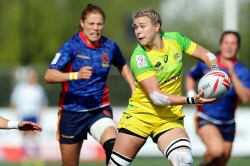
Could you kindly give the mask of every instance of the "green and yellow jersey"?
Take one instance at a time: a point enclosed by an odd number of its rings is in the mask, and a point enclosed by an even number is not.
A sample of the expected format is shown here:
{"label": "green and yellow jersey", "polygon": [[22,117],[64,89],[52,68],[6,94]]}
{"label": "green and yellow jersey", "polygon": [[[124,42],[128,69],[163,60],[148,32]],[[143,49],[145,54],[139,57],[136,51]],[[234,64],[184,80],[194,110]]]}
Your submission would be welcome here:
{"label": "green and yellow jersey", "polygon": [[182,110],[182,106],[158,106],[154,104],[146,93],[140,85],[139,82],[153,76],[156,76],[160,87],[161,92],[174,95],[181,96],[182,68],[182,58],[183,52],[191,56],[194,52],[196,47],[196,43],[192,42],[189,38],[177,32],[172,32],[166,33],[162,32],[161,35],[164,43],[164,47],[160,50],[151,50],[146,47],[139,44],[134,51],[130,62],[132,71],[135,77],[136,85],[136,89],[133,93],[131,99],[130,97],[128,108],[126,112],[130,110],[136,110],[143,113],[150,114],[165,118],[181,117],[185,116]]}

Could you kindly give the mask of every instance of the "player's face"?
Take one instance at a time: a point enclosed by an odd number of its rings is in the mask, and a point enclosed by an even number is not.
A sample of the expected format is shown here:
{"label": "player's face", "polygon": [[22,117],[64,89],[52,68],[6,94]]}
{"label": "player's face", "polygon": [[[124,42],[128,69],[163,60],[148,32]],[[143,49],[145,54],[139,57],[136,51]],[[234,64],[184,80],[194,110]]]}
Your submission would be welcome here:
{"label": "player's face", "polygon": [[233,34],[226,34],[223,38],[221,43],[220,46],[221,54],[224,58],[231,59],[235,57],[236,56],[237,56],[238,49],[239,45],[238,47],[238,41],[237,37]]}
{"label": "player's face", "polygon": [[134,21],[133,25],[135,29],[135,34],[137,39],[141,45],[152,46],[154,45],[155,40],[157,33],[158,35],[159,28],[159,24],[153,25],[153,24],[150,18],[146,16],[142,16],[142,17],[135,18]]}
{"label": "player's face", "polygon": [[91,13],[87,15],[85,20],[81,20],[81,25],[83,29],[83,31],[85,35],[90,43],[95,45],[99,44],[100,39],[102,35],[102,31],[104,26],[104,20],[102,15],[98,13]]}

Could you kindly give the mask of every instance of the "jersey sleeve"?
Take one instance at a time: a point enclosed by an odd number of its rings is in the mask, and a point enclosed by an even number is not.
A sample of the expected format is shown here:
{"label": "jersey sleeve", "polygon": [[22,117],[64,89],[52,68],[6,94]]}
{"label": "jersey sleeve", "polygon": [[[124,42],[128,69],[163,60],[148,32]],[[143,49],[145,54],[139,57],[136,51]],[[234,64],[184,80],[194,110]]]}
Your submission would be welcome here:
{"label": "jersey sleeve", "polygon": [[145,52],[145,51],[138,49],[138,47],[137,47],[134,52],[132,56],[130,61],[131,69],[137,81],[139,82],[154,75],[155,75],[155,71],[153,69],[152,65],[147,56]]}
{"label": "jersey sleeve", "polygon": [[250,89],[250,70],[247,68],[246,68],[241,72],[243,73],[240,79],[243,85],[249,89]]}
{"label": "jersey sleeve", "polygon": [[183,52],[187,53],[188,55],[192,55],[194,52],[196,48],[196,43],[190,40],[189,38],[182,34],[178,32],[171,32],[169,33],[162,33],[163,38],[169,38],[174,40],[178,43],[179,43],[182,48]]}
{"label": "jersey sleeve", "polygon": [[199,62],[193,66],[190,71],[189,74],[194,80],[197,80],[201,78],[204,74],[204,69],[207,68],[204,64],[205,63]]}
{"label": "jersey sleeve", "polygon": [[52,69],[58,70],[61,71],[64,67],[65,66],[70,62],[73,57],[73,52],[70,46],[70,43],[68,42],[64,44],[55,55],[55,56],[51,63],[49,68]]}
{"label": "jersey sleeve", "polygon": [[122,66],[126,64],[126,61],[121,52],[120,49],[117,44],[114,43],[113,51],[114,57],[113,65],[117,67]]}

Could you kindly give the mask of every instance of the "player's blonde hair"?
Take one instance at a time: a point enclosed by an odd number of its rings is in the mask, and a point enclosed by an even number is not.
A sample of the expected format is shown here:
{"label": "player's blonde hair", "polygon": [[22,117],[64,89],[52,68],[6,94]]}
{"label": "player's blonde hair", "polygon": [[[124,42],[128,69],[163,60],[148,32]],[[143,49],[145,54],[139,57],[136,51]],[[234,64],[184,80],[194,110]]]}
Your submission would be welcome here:
{"label": "player's blonde hair", "polygon": [[148,8],[144,9],[143,9],[137,12],[133,17],[133,19],[137,19],[135,18],[146,16],[150,18],[153,24],[159,23],[161,27],[162,23],[162,21],[160,16],[159,13],[157,13],[154,9]]}

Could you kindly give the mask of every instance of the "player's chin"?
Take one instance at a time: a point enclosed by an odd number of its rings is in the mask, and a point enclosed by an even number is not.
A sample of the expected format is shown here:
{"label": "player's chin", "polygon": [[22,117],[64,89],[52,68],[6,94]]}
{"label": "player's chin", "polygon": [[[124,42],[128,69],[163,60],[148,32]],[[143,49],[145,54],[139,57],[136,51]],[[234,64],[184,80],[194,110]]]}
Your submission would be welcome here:
{"label": "player's chin", "polygon": [[99,44],[100,38],[102,36],[94,36],[96,37],[92,37],[88,40],[93,44],[95,45]]}
{"label": "player's chin", "polygon": [[138,39],[138,41],[140,44],[146,46],[144,45],[148,45],[148,43],[146,41],[142,39]]}

